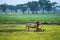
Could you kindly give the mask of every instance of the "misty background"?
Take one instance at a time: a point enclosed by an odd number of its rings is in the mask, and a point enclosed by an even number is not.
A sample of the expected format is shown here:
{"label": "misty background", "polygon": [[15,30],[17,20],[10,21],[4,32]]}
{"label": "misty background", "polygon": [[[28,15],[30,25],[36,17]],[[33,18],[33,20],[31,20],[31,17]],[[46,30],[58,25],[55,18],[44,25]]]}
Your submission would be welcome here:
{"label": "misty background", "polygon": [[[26,3],[30,1],[30,2],[33,1],[39,1],[37,0],[0,0],[0,4],[7,3],[5,4],[13,5],[22,4]],[[52,2],[58,2],[56,3],[60,4],[60,0],[49,0]]]}
{"label": "misty background", "polygon": [[35,14],[36,12],[36,14],[40,13],[44,14],[45,13],[55,13],[53,14],[58,13],[60,13],[60,0],[0,0],[0,12],[4,12],[7,13],[12,12],[16,12],[17,14],[17,12],[25,14],[28,13],[29,14],[30,13]]}

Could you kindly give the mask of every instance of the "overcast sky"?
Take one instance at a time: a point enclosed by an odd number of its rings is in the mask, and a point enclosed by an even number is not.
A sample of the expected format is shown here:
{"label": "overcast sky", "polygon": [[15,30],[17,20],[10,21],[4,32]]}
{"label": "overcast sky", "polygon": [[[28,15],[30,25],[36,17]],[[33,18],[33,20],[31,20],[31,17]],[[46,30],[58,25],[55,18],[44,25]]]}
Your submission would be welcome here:
{"label": "overcast sky", "polygon": [[[27,3],[29,1],[39,1],[37,0],[0,0],[0,4],[5,3],[10,4],[8,5],[13,5],[22,4]],[[60,3],[60,0],[49,0],[52,2],[56,2]]]}

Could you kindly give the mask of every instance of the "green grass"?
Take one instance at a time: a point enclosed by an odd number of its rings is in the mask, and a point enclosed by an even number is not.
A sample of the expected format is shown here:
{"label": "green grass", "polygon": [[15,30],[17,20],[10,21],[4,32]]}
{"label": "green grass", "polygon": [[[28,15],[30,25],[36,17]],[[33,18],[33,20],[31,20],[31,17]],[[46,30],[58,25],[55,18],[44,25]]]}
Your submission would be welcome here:
{"label": "green grass", "polygon": [[[60,40],[60,25],[41,25],[38,27],[42,29],[45,29],[45,31],[44,32],[34,32],[35,29],[30,28],[30,31],[26,31],[26,25],[25,24],[0,24],[0,30],[3,30],[3,32],[0,32],[0,40]],[[35,22],[35,21],[41,21],[41,22],[60,22],[60,14],[34,14],[34,15],[33,14],[30,14],[28,15],[28,14],[25,14],[23,15],[23,14],[16,14],[15,15],[12,13],[11,14],[8,14],[6,15],[6,14],[0,14],[0,22]],[[4,32],[5,30],[10,30],[9,32]],[[14,32],[13,30],[18,30]],[[18,31],[19,29],[20,31]],[[12,30],[12,29],[14,29]],[[12,15],[11,14],[12,14]]]}
{"label": "green grass", "polygon": [[19,22],[32,22],[36,21],[47,22],[60,22],[60,14],[28,14],[30,15],[26,14],[22,15],[24,14],[17,14],[13,15],[15,14],[10,15],[12,14],[8,15],[10,14],[7,15],[3,14],[5,15],[0,15],[0,22],[9,22],[7,21],[12,22],[10,21]]}
{"label": "green grass", "polygon": [[13,29],[24,30],[22,31],[10,32],[0,32],[0,40],[60,40],[60,25],[40,25],[39,28],[44,29],[46,30],[43,32],[34,32],[35,29],[32,29],[31,27],[30,31],[26,31],[25,28],[26,30],[26,26],[23,24],[0,24],[0,30],[3,29],[1,30],[6,29]]}

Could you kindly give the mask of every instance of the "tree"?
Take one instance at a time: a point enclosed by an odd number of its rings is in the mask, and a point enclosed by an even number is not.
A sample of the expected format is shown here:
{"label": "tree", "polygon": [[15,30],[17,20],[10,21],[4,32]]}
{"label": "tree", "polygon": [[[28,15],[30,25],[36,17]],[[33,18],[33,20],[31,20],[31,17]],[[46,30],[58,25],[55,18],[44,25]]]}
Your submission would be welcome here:
{"label": "tree", "polygon": [[1,4],[0,6],[0,11],[1,9]]}
{"label": "tree", "polygon": [[56,2],[52,2],[52,6],[54,14],[55,14],[56,6],[57,3]]}
{"label": "tree", "polygon": [[52,8],[52,4],[51,3],[47,1],[46,3],[45,10],[48,11],[48,14],[50,10],[51,12]]}
{"label": "tree", "polygon": [[3,13],[4,12],[7,14],[6,8],[7,10],[7,4],[1,4],[0,7]]}
{"label": "tree", "polygon": [[27,9],[27,5],[25,4],[19,4],[18,6],[17,4],[18,10],[19,8],[22,12],[24,14]]}
{"label": "tree", "polygon": [[7,8],[10,10],[11,10],[12,13],[13,9],[16,13],[18,9],[17,6],[10,5],[9,4]]}
{"label": "tree", "polygon": [[45,3],[46,0],[39,0],[39,2],[38,2],[41,7],[43,11],[42,12],[44,15],[44,11]]}
{"label": "tree", "polygon": [[18,9],[18,7],[17,6],[13,6],[13,9],[16,13]]}
{"label": "tree", "polygon": [[32,14],[36,13],[37,15],[38,7],[39,7],[38,2],[34,1],[30,2],[27,3],[28,6],[32,12]]}
{"label": "tree", "polygon": [[[49,3],[50,1],[47,0],[40,0],[38,2],[41,7],[42,10],[42,14],[44,14],[44,10],[46,9],[47,11],[49,7],[52,7],[50,6],[50,3]],[[47,7],[48,7],[48,8]],[[47,9],[46,8],[47,8]]]}

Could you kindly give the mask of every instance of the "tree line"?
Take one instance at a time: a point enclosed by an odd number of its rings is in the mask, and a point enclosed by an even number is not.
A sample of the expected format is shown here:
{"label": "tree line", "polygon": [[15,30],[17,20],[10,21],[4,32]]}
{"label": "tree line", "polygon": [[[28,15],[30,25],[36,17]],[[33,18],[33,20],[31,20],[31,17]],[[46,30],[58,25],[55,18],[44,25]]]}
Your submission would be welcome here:
{"label": "tree line", "polygon": [[55,5],[58,4],[56,2],[52,2],[47,0],[39,0],[38,2],[36,1],[29,2],[24,4],[18,4],[14,6],[14,5],[2,4],[0,5],[0,9],[1,11],[6,13],[7,15],[7,11],[5,10],[10,10],[12,13],[13,9],[15,12],[18,12],[19,9],[24,15],[27,9],[29,15],[29,9],[32,13],[33,14],[37,14],[39,10],[40,12],[42,9],[42,14],[44,14],[44,11],[48,11],[46,12],[50,13],[50,11],[53,11],[55,15],[55,11],[56,7],[60,7]]}

